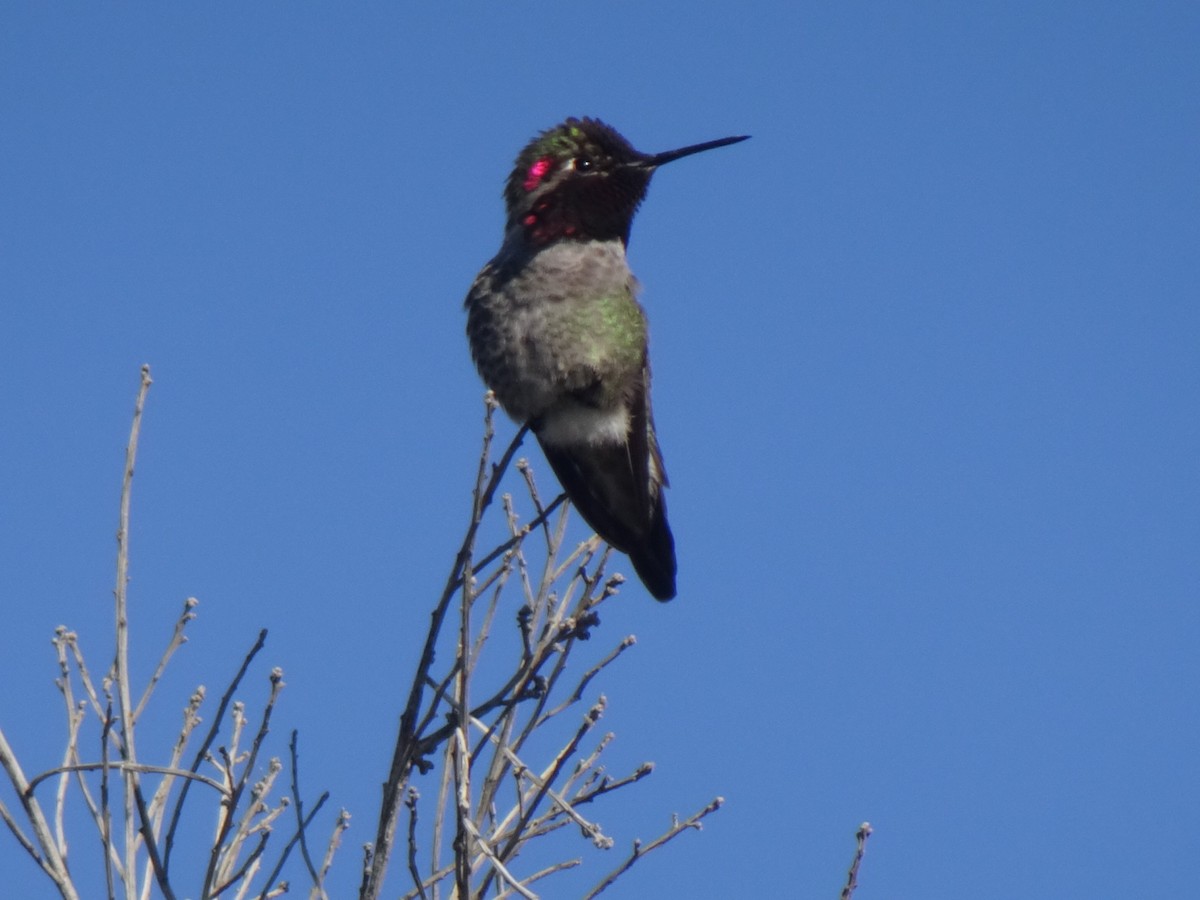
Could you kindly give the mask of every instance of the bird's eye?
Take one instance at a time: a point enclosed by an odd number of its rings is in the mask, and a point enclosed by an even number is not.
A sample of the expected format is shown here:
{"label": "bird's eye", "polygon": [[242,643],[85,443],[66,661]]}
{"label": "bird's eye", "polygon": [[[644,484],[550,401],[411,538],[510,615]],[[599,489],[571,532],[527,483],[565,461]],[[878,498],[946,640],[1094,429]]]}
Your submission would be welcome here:
{"label": "bird's eye", "polygon": [[591,171],[594,167],[594,163],[588,157],[578,157],[575,161],[575,170],[579,172],[584,172]]}

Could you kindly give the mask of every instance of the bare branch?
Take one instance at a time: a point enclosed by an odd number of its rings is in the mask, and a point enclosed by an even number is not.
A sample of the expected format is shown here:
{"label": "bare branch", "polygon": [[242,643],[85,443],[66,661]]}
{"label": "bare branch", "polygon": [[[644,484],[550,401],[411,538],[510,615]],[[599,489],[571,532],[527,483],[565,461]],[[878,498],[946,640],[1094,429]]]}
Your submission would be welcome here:
{"label": "bare branch", "polygon": [[[525,879],[519,884],[527,889],[529,885],[558,872],[577,867],[582,863],[582,859],[576,858],[561,861],[545,868]],[[497,900],[503,900],[518,892],[518,888],[515,885],[512,889],[504,891],[497,896]]]}
{"label": "bare branch", "polygon": [[[1,728],[0,731],[0,765],[4,770],[15,790],[34,833],[37,843],[36,847],[10,824],[10,828],[34,860],[53,881],[66,900],[78,900],[78,895],[67,870],[62,856],[40,807],[28,788],[28,783],[17,759]],[[6,823],[13,822],[7,811],[5,817]]]}
{"label": "bare branch", "polygon": [[[196,774],[207,756],[210,748],[214,742],[224,720],[225,713],[252,661],[265,644],[267,630],[261,630],[255,643],[247,653],[238,671],[232,679],[219,704],[209,731],[196,753],[189,771]],[[164,854],[163,858],[164,872],[169,872],[170,857],[174,846],[174,838],[191,784],[191,780],[185,780],[173,808],[170,823],[164,843]]]}
{"label": "bare branch", "polygon": [[342,836],[350,825],[350,814],[343,808],[336,819],[334,829],[328,842],[319,875],[318,882],[310,891],[310,900],[324,900],[326,895],[323,889],[323,885],[330,869],[336,852],[340,845]]}
{"label": "bare branch", "polygon": [[[227,814],[223,818],[213,845],[201,895],[207,897],[219,879],[226,883],[235,879],[224,877],[223,859],[231,862],[236,859],[237,849],[248,835],[248,829],[260,796],[265,793],[269,786],[264,786],[252,794],[251,802],[232,837],[230,835],[235,812],[255,767],[255,763],[262,744],[268,732],[270,719],[279,694],[283,687],[282,670],[277,667],[270,673],[270,694],[265,704],[258,731],[252,743],[240,777],[233,778],[233,759],[231,755],[228,767],[232,783],[232,790],[227,803]],[[273,759],[268,777],[273,779],[278,770]]]}
{"label": "bare branch", "polygon": [[[299,842],[303,841],[312,822],[329,797],[328,791],[321,795],[308,815],[298,822],[297,829],[282,852],[276,865],[268,877],[262,895],[271,896],[272,886],[281,873],[293,847]],[[349,826],[349,816],[343,809],[335,822],[335,828],[330,840],[320,873],[309,870],[312,878],[312,888],[310,895],[316,897],[325,897],[323,884],[341,835]],[[286,890],[287,882],[281,882],[280,886]],[[275,812],[282,812],[281,808]]]}
{"label": "bare branch", "polygon": [[[319,884],[320,878],[310,855],[306,839],[305,818],[303,812],[303,802],[299,787],[298,736],[298,732],[293,729],[289,745],[292,773],[291,789],[292,793],[292,803],[295,811],[298,829],[297,834],[301,851],[302,857],[314,884]],[[319,801],[323,804],[327,794]]]}
{"label": "bare branch", "polygon": [[184,630],[189,622],[195,619],[194,607],[200,602],[193,597],[185,599],[183,610],[176,624],[171,638],[154,672],[151,677],[143,694],[133,714],[134,722],[139,718],[174,652],[187,641]]}
{"label": "bare branch", "polygon": [[519,544],[530,533],[536,528],[544,524],[553,512],[567,500],[567,494],[561,493],[551,504],[539,512],[537,516],[533,519],[516,534],[496,547],[479,561],[474,567],[476,572],[481,571],[497,558]]}
{"label": "bare branch", "polygon": [[[129,545],[129,523],[132,485],[142,416],[146,398],[151,382],[149,365],[143,365],[141,371],[141,386],[136,400],[132,426],[126,452],[126,460],[121,494],[117,541],[118,545],[114,594],[116,629],[116,645],[113,672],[118,698],[118,708],[121,725],[121,754],[124,762],[137,763],[133,726],[134,719],[128,663],[128,613],[127,600]],[[134,799],[137,777],[134,771],[125,771],[124,776],[125,783],[124,802],[125,853],[124,870],[129,878],[136,870],[136,857]]]}
{"label": "bare branch", "polygon": [[[495,870],[510,886],[513,890],[528,900],[538,900],[538,896],[522,886],[520,881],[506,868],[501,860],[478,831],[469,819],[465,821],[465,826],[472,835],[475,841],[475,846],[478,846]],[[479,895],[484,896],[484,890],[480,889]]]}
{"label": "bare branch", "polygon": [[[573,856],[527,852],[533,840],[557,834],[562,841],[577,827],[599,849],[614,842],[581,807],[651,774],[647,763],[622,778],[610,778],[600,761],[613,736],[604,735],[580,755],[583,741],[595,731],[606,702],[603,694],[583,717],[562,718],[635,641],[631,635],[600,657],[579,647],[600,627],[598,607],[615,594],[623,578],[604,574],[610,550],[595,535],[577,544],[568,540],[569,507],[563,494],[544,504],[527,460],[515,458],[528,429],[523,427],[493,463],[495,398],[489,396],[468,524],[430,621],[402,710],[373,845],[366,846],[359,900],[378,900],[396,838],[402,808],[407,808],[408,897],[428,900],[451,892],[461,900],[490,896],[535,898],[534,885],[583,861]],[[101,838],[108,898],[175,897],[168,870],[188,798],[215,806],[215,824],[198,895],[242,900],[278,897],[289,889],[281,875],[297,845],[314,900],[328,900],[323,883],[350,819],[340,813],[319,868],[307,832],[329,797],[324,793],[309,810],[301,795],[297,733],[292,732],[290,792],[271,800],[283,764],[272,758],[265,774],[258,767],[283,681],[278,668],[271,673],[271,690],[258,716],[234,698],[267,636],[263,630],[228,684],[211,723],[192,747],[206,693],[202,686],[192,694],[165,764],[143,762],[135,748],[136,728],[183,643],[197,602],[188,598],[137,702],[133,703],[128,595],[130,494],[140,426],[150,380],[144,367],[124,466],[118,531],[114,658],[106,677],[93,682],[75,633],[59,628],[55,640],[68,743],[57,766],[27,781],[0,733],[0,760],[23,805],[24,817],[0,803],[0,817],[18,842],[71,899],[66,847],[73,823],[65,813],[71,785],[76,784]],[[645,846],[635,841],[632,855],[593,890],[598,894],[647,854],[692,827],[720,805],[719,800]],[[501,541],[478,560],[474,553],[487,511],[502,497]],[[499,493],[514,461],[536,515],[525,525],[511,495]],[[441,766],[437,803],[420,811],[412,776]],[[37,807],[36,789],[55,779],[55,814],[49,823]],[[285,821],[294,830],[276,859],[268,860],[269,840]],[[80,755],[97,731],[100,742],[99,762]],[[538,872],[521,874],[517,861],[536,858]],[[427,849],[417,831],[422,819],[433,836]],[[199,781],[217,793],[189,791]],[[97,714],[94,733],[88,708]]]}
{"label": "bare branch", "polygon": [[592,679],[624,652],[636,643],[636,637],[630,635],[623,639],[619,645],[607,656],[587,671],[582,677],[576,688],[568,698],[556,708],[548,712],[542,717],[542,721],[547,720],[558,714],[581,699],[584,691]]}
{"label": "bare branch", "polygon": [[584,897],[584,900],[590,900],[598,895],[647,854],[664,845],[688,829],[702,830],[702,819],[719,809],[724,802],[723,798],[718,797],[702,810],[683,821],[675,820],[670,828],[660,836],[643,847],[640,841],[635,840],[631,854],[620,866],[615,869]]}
{"label": "bare branch", "polygon": [[856,834],[856,851],[848,872],[846,883],[840,895],[840,900],[851,900],[857,885],[857,879],[860,866],[865,854],[866,842],[874,830],[869,822],[862,822]]}
{"label": "bare branch", "polygon": [[132,771],[141,774],[159,774],[189,779],[202,783],[217,790],[224,797],[227,793],[225,786],[210,778],[188,770],[142,763],[131,763],[120,761],[102,760],[101,762],[83,763],[74,763],[57,767],[41,773],[29,782],[28,790],[32,792],[42,782],[58,774],[105,770]]}
{"label": "bare branch", "polygon": [[[67,716],[66,741],[59,765],[28,781],[4,734],[0,731],[0,764],[17,794],[28,826],[14,810],[0,803],[0,818],[19,844],[55,883],[62,898],[78,898],[67,865],[68,835],[75,823],[66,815],[70,786],[77,782],[83,803],[97,830],[104,863],[105,897],[148,900],[153,887],[166,900],[176,897],[167,873],[167,861],[191,784],[197,781],[217,790],[218,830],[201,895],[212,898],[224,893],[241,900],[263,866],[263,856],[274,827],[293,800],[285,795],[273,807],[267,801],[282,764],[273,759],[265,776],[250,786],[259,754],[264,750],[272,713],[283,683],[278,669],[271,676],[272,689],[253,739],[242,749],[249,725],[243,704],[232,699],[251,662],[266,641],[263,631],[223,696],[214,721],[189,768],[180,765],[191,734],[199,723],[205,688],[193,692],[167,765],[143,763],[136,750],[136,727],[176,651],[186,642],[185,629],[194,617],[195,598],[189,598],[136,706],[131,688],[131,643],[128,588],[131,491],[143,414],[151,382],[149,367],[143,367],[124,464],[117,535],[116,582],[114,588],[114,649],[110,668],[102,679],[94,682],[75,633],[60,625],[54,637],[59,687]],[[305,840],[306,829],[328,798],[326,793],[307,814],[300,798],[296,741],[292,736],[293,788],[298,827],[282,853],[272,883],[296,843],[300,843],[314,889],[324,898],[323,881],[349,819],[345,813],[339,816],[319,873],[314,865]],[[84,759],[80,749],[89,733],[88,709],[96,713],[100,761]],[[161,857],[158,838],[172,786],[182,780]],[[42,812],[36,793],[41,784],[56,781],[53,821]],[[211,750],[231,706],[232,731],[228,749]],[[259,898],[277,897],[287,890],[286,882],[262,888]],[[216,763],[222,782],[198,773],[204,762]],[[145,776],[159,776],[153,794],[143,790]],[[98,799],[89,785],[88,773],[98,772]]]}
{"label": "bare branch", "polygon": [[408,795],[405,805],[409,810],[408,841],[408,869],[412,878],[418,896],[423,900],[427,899],[417,863],[417,846],[416,827],[418,818],[417,809],[419,794],[416,789],[410,786],[408,790]]}

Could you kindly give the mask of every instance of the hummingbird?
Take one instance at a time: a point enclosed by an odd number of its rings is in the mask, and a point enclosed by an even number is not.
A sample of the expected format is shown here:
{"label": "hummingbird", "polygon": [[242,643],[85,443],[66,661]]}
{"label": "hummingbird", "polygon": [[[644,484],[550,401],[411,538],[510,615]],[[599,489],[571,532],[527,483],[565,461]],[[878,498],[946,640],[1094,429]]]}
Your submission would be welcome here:
{"label": "hummingbird", "polygon": [[639,153],[617,130],[594,118],[570,118],[534,138],[519,154],[504,189],[506,224],[501,249],[477,276],[464,301],[471,354],[481,377],[513,420],[528,424],[571,502],[600,537],[628,557],[647,590],[661,602],[676,596],[677,559],[663,494],[668,482],[651,411],[647,316],[637,297],[640,287],[625,259],[633,218],[658,167],[690,155],[745,140],[748,136],[728,137],[657,154]]}

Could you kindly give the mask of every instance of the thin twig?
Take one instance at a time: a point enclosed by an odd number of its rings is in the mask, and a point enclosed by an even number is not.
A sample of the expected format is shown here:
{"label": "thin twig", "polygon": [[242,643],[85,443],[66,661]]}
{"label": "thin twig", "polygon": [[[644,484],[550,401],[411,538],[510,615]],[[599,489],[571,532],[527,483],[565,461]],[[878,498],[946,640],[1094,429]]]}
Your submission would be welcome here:
{"label": "thin twig", "polygon": [[[474,834],[470,818],[470,786],[469,773],[470,769],[469,748],[466,731],[467,725],[466,721],[456,730],[451,745],[454,750],[453,759],[456,829],[454,842],[455,860],[455,886],[458,897],[471,897],[470,878],[472,872],[470,861],[473,849],[471,838]],[[479,841],[483,853],[490,853]]]}
{"label": "thin twig", "polygon": [[[117,541],[118,546],[114,595],[116,630],[116,642],[114,670],[121,727],[121,756],[125,762],[137,764],[133,729],[134,717],[128,661],[128,608],[127,599],[129,552],[129,529],[132,481],[134,473],[142,415],[151,381],[149,365],[143,365],[141,371],[141,386],[137,396],[129,440],[126,450],[126,460],[121,494]],[[136,856],[134,798],[137,774],[127,769],[124,773],[125,790],[124,795],[125,860],[124,865],[126,877],[132,877],[136,869]]]}
{"label": "thin twig", "polygon": [[[446,827],[446,815],[452,782],[452,748],[447,744],[443,757],[443,764],[439,780],[437,799],[434,808],[434,821],[432,827],[430,855],[430,867],[432,872],[439,873],[452,871],[453,866],[442,866],[441,859],[444,848],[444,839]],[[434,884],[446,875],[442,874],[436,879],[429,879]]]}
{"label": "thin twig", "polygon": [[303,802],[299,787],[298,736],[298,732],[293,728],[289,745],[292,773],[292,795],[298,828],[298,835],[302,858],[309,872],[314,884],[319,883],[319,877],[315,866],[311,858],[306,839],[305,820],[303,812]]}
{"label": "thin twig", "polygon": [[591,900],[612,884],[642,858],[652,851],[672,840],[680,834],[689,829],[702,830],[701,820],[721,807],[724,801],[722,797],[717,797],[706,807],[684,821],[675,820],[670,828],[660,836],[643,847],[639,840],[635,840],[631,854],[622,864],[611,872],[586,895],[582,900]]}
{"label": "thin twig", "polygon": [[417,810],[419,795],[416,789],[410,786],[408,790],[408,797],[405,804],[409,811],[408,840],[408,868],[418,895],[423,900],[427,899],[417,862],[417,846],[416,829],[418,817]]}
{"label": "thin twig", "polygon": [[[527,877],[521,882],[521,886],[526,887],[542,879],[558,872],[577,867],[583,863],[581,857],[561,861],[545,868]],[[497,896],[496,900],[502,900],[519,891],[514,887],[504,891]]]}
{"label": "thin twig", "polygon": [[[291,850],[307,831],[317,814],[327,801],[329,795],[326,791],[318,799],[313,808],[303,820],[298,823],[296,832],[285,847],[276,865],[268,877],[259,898],[271,896],[272,887],[282,871]],[[343,810],[335,825],[335,831],[320,876],[314,874],[313,888],[321,888],[332,857],[333,843],[348,826],[348,814]],[[325,896],[322,888],[320,895]],[[288,884],[282,881],[280,886]]]}
{"label": "thin twig", "polygon": [[60,766],[41,773],[30,781],[27,789],[31,792],[44,781],[58,774],[79,772],[112,770],[136,772],[140,774],[157,774],[194,780],[213,788],[223,795],[227,793],[223,785],[213,779],[188,770],[142,763],[134,764],[119,761],[104,760],[93,763],[76,763]]}
{"label": "thin twig", "polygon": [[602,796],[639,781],[651,775],[654,770],[654,764],[650,762],[642,763],[631,775],[618,779],[603,778],[597,783],[591,780],[576,796],[572,797],[572,804],[578,806],[590,803]]}
{"label": "thin twig", "polygon": [[[239,669],[233,678],[221,699],[209,730],[197,752],[189,769],[193,774],[197,773],[224,722],[225,713],[252,661],[265,644],[267,633],[267,629],[262,629],[255,643],[245,656]],[[165,872],[169,872],[170,857],[173,849],[175,836],[185,802],[192,783],[190,779],[185,781],[176,800],[164,844],[163,866]]]}
{"label": "thin twig", "polygon": [[231,874],[210,893],[206,885],[203,897],[217,897],[230,887],[246,876],[252,866],[258,862],[264,851],[270,835],[265,832],[260,834],[258,842],[241,866]]}
{"label": "thin twig", "polygon": [[[233,812],[237,809],[249,778],[253,774],[258,754],[268,732],[270,719],[279,694],[283,687],[282,670],[277,667],[270,674],[270,692],[263,711],[258,732],[252,742],[248,757],[242,768],[242,774],[233,784],[231,795],[227,802],[228,814],[223,817],[211,849],[209,863],[205,876],[201,896],[208,896],[218,878],[218,863],[222,855],[222,849],[233,825]],[[240,843],[246,835],[246,830],[253,808],[252,803],[241,825],[235,833],[229,849]],[[232,776],[232,759],[229,770]],[[226,878],[227,883],[233,879]]]}
{"label": "thin twig", "polygon": [[[587,820],[574,809],[570,801],[553,789],[553,779],[557,775],[559,758],[556,760],[547,777],[540,777],[536,775],[507,747],[500,744],[498,748],[514,766],[522,770],[535,787],[550,797],[562,812],[579,826],[584,834],[588,835],[599,848],[606,849],[612,845],[612,840],[604,836],[600,826]],[[519,824],[515,832],[522,836],[526,830],[523,824]],[[482,723],[475,722],[478,727],[482,727]]]}
{"label": "thin twig", "polygon": [[[505,866],[502,861],[475,827],[469,819],[464,824],[475,839],[475,843],[492,865],[497,873],[508,883],[510,887],[527,900],[538,900],[538,896],[522,886],[520,882]],[[482,886],[477,894],[481,897],[485,896],[486,890]]]}
{"label": "thin twig", "polygon": [[542,721],[550,719],[581,699],[584,691],[592,679],[624,652],[636,643],[636,637],[630,634],[602,660],[585,672],[577,686],[568,699],[552,710],[544,714]]}
{"label": "thin twig", "polygon": [[498,557],[514,547],[538,526],[544,524],[553,512],[567,500],[567,495],[561,492],[551,504],[541,511],[526,525],[522,528],[520,533],[513,536],[496,547],[475,564],[474,569],[477,573],[485,568]]}
{"label": "thin twig", "polygon": [[[86,693],[94,713],[98,719],[103,719],[105,712],[105,707],[100,698],[101,691],[97,690],[87,665],[76,633],[63,629],[61,638],[70,651],[75,663],[80,682]],[[113,742],[119,742],[119,737],[115,732],[112,736]]]}
{"label": "thin twig", "polygon": [[[67,792],[70,782],[70,775],[64,772],[59,779],[55,799],[55,829],[56,841],[60,847],[67,848],[67,842],[65,825]],[[85,715],[84,709],[81,705],[78,709],[68,709],[68,729],[67,742],[64,751],[64,764],[68,764],[77,754],[80,728]]]}
{"label": "thin twig", "polygon": [[[603,713],[606,703],[605,699],[602,695],[598,702],[590,709],[576,732],[568,742],[559,752],[545,773],[535,783],[535,790],[531,801],[522,812],[508,839],[500,850],[498,856],[504,860],[510,859],[523,840],[524,830],[569,757],[573,754],[585,735],[593,728]],[[598,841],[607,840],[597,829],[585,822],[594,839]],[[493,873],[489,872],[480,888],[480,896],[485,896]]]}
{"label": "thin twig", "polygon": [[13,835],[25,850],[37,861],[37,851],[32,842],[24,833],[19,824],[3,802],[4,801],[0,801],[0,818],[5,824]]}
{"label": "thin twig", "polygon": [[[101,756],[100,773],[99,821],[101,842],[105,852],[105,873],[107,896],[111,900],[115,897],[114,865],[119,866],[124,874],[124,867],[112,836],[112,820],[110,802],[109,774],[111,765],[109,755],[109,737],[113,724],[112,698],[109,694],[106,698],[106,707],[102,722],[100,741]],[[78,781],[84,781],[81,774]]]}
{"label": "thin twig", "polygon": [[[166,877],[152,827],[152,821],[140,784],[135,779],[134,784],[134,798],[138,813],[138,827],[148,854],[150,864],[157,883],[161,892],[166,900],[175,900],[175,895]],[[127,877],[131,879],[136,877],[134,872],[130,871]]]}
{"label": "thin twig", "polygon": [[[455,686],[454,707],[456,725],[454,765],[456,804],[456,835],[455,839],[456,861],[456,888],[460,897],[470,898],[470,864],[472,836],[467,827],[471,811],[471,771],[472,761],[469,737],[469,699],[470,677],[473,671],[471,664],[471,610],[475,596],[472,557],[474,541],[466,545],[461,584],[458,639],[456,665],[458,674]],[[475,516],[481,515],[481,511],[476,507]]]}
{"label": "thin twig", "polygon": [[323,887],[325,880],[332,865],[334,856],[340,845],[342,836],[350,826],[350,814],[343,808],[336,819],[334,829],[328,842],[320,871],[319,883],[313,887],[310,893],[310,900],[315,900],[326,897]]}
{"label": "thin twig", "polygon": [[866,844],[867,840],[874,831],[869,822],[862,822],[856,834],[856,851],[848,872],[846,883],[841,892],[840,900],[851,900],[857,885],[858,872],[865,853]]}
{"label": "thin twig", "polygon": [[554,656],[554,663],[548,675],[544,677],[542,686],[533,708],[522,731],[511,744],[518,752],[535,730],[543,724],[542,714],[560,677],[566,668],[570,652],[579,634],[573,626],[584,619],[599,602],[606,598],[603,594],[598,600],[591,597],[589,588],[580,598],[568,623],[562,611],[562,606],[549,617],[540,637],[535,657],[545,654]]}
{"label": "thin twig", "polygon": [[[199,686],[190,697],[187,705],[184,709],[184,721],[171,752],[167,768],[174,772],[180,769],[180,764],[188,742],[195,728],[200,722],[199,710],[207,693],[203,686]],[[153,820],[155,834],[160,835],[169,795],[176,781],[175,774],[170,774],[159,780],[159,785],[150,803],[150,813]],[[188,778],[200,777],[195,773],[189,772],[178,777]],[[143,900],[148,900],[148,894],[144,894]]]}
{"label": "thin twig", "polygon": [[[55,648],[60,671],[60,677],[57,682],[64,699],[68,730],[67,741],[63,757],[64,764],[70,764],[78,755],[80,729],[86,714],[86,706],[75,702],[65,644],[67,629],[59,625],[52,642]],[[55,827],[56,841],[60,847],[66,847],[65,824],[66,795],[69,784],[69,775],[64,774],[60,779],[55,800]]]}
{"label": "thin twig", "polygon": [[185,600],[183,610],[175,625],[172,636],[134,711],[133,718],[135,722],[139,718],[174,652],[187,641],[184,631],[188,623],[195,619],[194,609],[198,602],[195,597],[190,597]]}

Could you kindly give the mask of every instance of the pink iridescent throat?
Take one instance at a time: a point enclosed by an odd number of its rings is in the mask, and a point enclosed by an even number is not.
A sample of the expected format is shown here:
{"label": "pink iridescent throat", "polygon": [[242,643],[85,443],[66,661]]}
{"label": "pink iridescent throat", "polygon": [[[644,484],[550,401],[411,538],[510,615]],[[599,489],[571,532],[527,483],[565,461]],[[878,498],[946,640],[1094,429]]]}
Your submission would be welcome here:
{"label": "pink iridescent throat", "polygon": [[530,167],[523,185],[524,190],[527,192],[533,191],[551,168],[552,162],[551,157],[544,157],[539,159]]}

